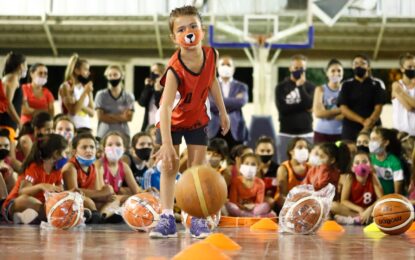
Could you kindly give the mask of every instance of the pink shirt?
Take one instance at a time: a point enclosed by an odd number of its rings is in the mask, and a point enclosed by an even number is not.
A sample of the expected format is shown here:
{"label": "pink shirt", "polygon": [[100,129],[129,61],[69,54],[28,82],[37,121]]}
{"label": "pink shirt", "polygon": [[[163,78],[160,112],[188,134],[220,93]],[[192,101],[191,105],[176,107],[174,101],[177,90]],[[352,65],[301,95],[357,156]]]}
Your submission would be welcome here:
{"label": "pink shirt", "polygon": [[117,194],[119,191],[125,178],[125,174],[123,164],[121,160],[118,161],[118,171],[116,175],[115,176],[110,172],[108,159],[104,156],[103,158],[104,180],[105,184],[111,185],[112,186],[115,193]]}
{"label": "pink shirt", "polygon": [[[27,100],[29,107],[30,107],[37,110],[43,110],[47,111],[49,107],[50,104],[53,104],[54,100],[54,98],[51,92],[45,87],[42,88],[43,95],[40,97],[36,97],[33,92],[32,85],[33,84],[30,83],[22,85],[23,95],[25,100]],[[32,115],[22,114],[21,117],[22,124],[32,120]]]}

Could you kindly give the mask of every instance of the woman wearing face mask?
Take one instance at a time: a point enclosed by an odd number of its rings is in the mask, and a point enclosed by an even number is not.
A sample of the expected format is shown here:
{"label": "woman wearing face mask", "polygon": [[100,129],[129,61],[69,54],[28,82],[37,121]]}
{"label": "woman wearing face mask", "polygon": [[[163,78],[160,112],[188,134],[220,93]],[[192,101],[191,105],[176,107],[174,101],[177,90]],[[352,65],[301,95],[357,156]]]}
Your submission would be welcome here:
{"label": "woman wearing face mask", "polygon": [[362,130],[368,131],[376,125],[381,125],[380,116],[383,106],[386,101],[386,93],[384,89],[384,83],[381,81],[372,77],[370,71],[370,61],[365,55],[358,55],[354,57],[352,66],[354,74],[353,78],[344,81],[338,98],[338,104],[343,116],[342,139],[349,140],[356,140],[358,133]]}
{"label": "woman wearing face mask", "polygon": [[13,223],[17,224],[21,223],[28,224],[37,219],[37,222],[46,221],[45,209],[44,205],[45,201],[44,192],[58,192],[62,191],[62,175],[61,171],[56,169],[55,164],[62,156],[62,152],[67,148],[67,142],[62,136],[55,134],[48,134],[48,135],[37,137],[29,155],[22,165],[22,170],[15,185],[2,206],[2,214],[4,219],[9,223]]}
{"label": "woman wearing face mask", "polygon": [[383,193],[381,185],[371,165],[370,161],[369,154],[363,151],[358,151],[354,156],[352,163],[352,169],[351,167],[352,174],[349,174],[345,180],[341,194],[340,204],[335,210],[332,206],[332,211],[335,216],[335,220],[340,224],[355,224],[359,225],[364,224],[370,224],[371,216],[376,200],[382,197]]}
{"label": "woman wearing face mask", "polygon": [[402,80],[396,81],[392,84],[392,97],[393,119],[393,127],[400,131],[406,132],[411,135],[415,137],[415,56],[411,54],[407,53],[400,57],[399,64],[400,62],[400,69],[402,73]]}
{"label": "woman wearing face mask", "polygon": [[47,83],[48,75],[48,69],[44,64],[36,63],[31,66],[29,71],[30,73],[31,83],[26,84],[22,85],[24,100],[22,108],[21,122],[23,123],[27,122],[31,120],[34,114],[40,111],[48,112],[52,118],[54,115],[54,98],[52,94],[45,85]]}
{"label": "woman wearing face mask", "polygon": [[11,143],[9,139],[9,131],[6,129],[0,129],[0,196],[0,200],[5,199],[7,195],[11,190],[14,186],[17,178],[17,176],[13,169],[12,164],[12,158],[10,158],[10,151]]}
{"label": "woman wearing face mask", "polygon": [[309,144],[306,139],[299,137],[293,139],[287,148],[287,155],[289,160],[283,162],[279,167],[277,173],[277,181],[278,187],[274,197],[274,199],[279,208],[283,208],[282,207],[285,201],[286,197],[290,190],[296,186],[301,184],[301,182],[305,177],[307,173],[309,166],[307,162],[309,154]]}
{"label": "woman wearing face mask", "polygon": [[250,153],[242,156],[240,170],[240,174],[231,185],[229,197],[229,201],[225,205],[230,216],[243,217],[274,217],[277,215],[271,209],[270,205],[266,202],[264,202],[265,188],[265,184],[260,178],[256,177],[258,166],[258,159],[254,154]]}
{"label": "woman wearing face mask", "polygon": [[369,149],[370,133],[369,131],[362,131],[360,132],[359,132],[357,137],[356,140],[356,146],[357,150],[360,150],[365,151],[368,153],[369,153]]}
{"label": "woman wearing face mask", "polygon": [[72,157],[72,141],[75,135],[75,131],[76,131],[75,125],[69,117],[65,115],[60,114],[60,115],[55,117],[54,120],[54,132],[64,137],[68,142],[68,147],[65,151],[62,158],[59,162],[57,166],[59,169],[63,167],[66,163],[68,159]]}
{"label": "woman wearing face mask", "polygon": [[265,200],[272,205],[274,204],[274,198],[277,186],[277,182],[276,180],[277,176],[277,172],[279,165],[272,160],[272,158],[274,155],[274,140],[270,137],[266,136],[260,136],[256,142],[255,155],[259,156],[260,162],[258,170],[260,178],[265,182]]}
{"label": "woman wearing face mask", "polygon": [[92,129],[91,123],[91,119],[94,115],[93,88],[93,84],[90,78],[90,67],[88,61],[84,59],[80,59],[77,54],[73,54],[70,59],[66,68],[64,81],[59,89],[59,98],[62,104],[62,114],[68,114],[77,127],[75,128],[81,128],[83,127]]}
{"label": "woman wearing face mask", "polygon": [[229,188],[231,181],[231,174],[228,168],[229,152],[228,146],[225,140],[221,138],[215,138],[210,140],[208,144],[206,157],[207,163],[219,173],[223,176]]}
{"label": "woman wearing face mask", "polygon": [[[121,160],[121,158],[125,152],[124,137],[119,132],[110,132],[102,139],[102,145],[104,149],[104,156],[95,162],[95,166],[97,170],[98,178],[103,179],[105,185],[111,186],[117,196],[114,196],[114,202],[101,209],[104,219],[111,221],[112,217],[116,217],[116,222],[123,220],[118,216],[114,216],[114,212],[113,209],[121,206],[130,195],[136,194],[142,191],[135,180],[132,172],[126,163]],[[122,187],[124,182],[128,187]]]}
{"label": "woman wearing face mask", "polygon": [[11,52],[6,56],[2,77],[1,84],[7,99],[8,104],[7,109],[5,112],[0,113],[0,128],[5,128],[9,130],[10,134],[10,140],[15,140],[16,134],[16,130],[21,128],[22,124],[20,121],[21,111],[23,99],[23,92],[21,88],[19,83],[21,79],[26,77],[27,73],[27,67],[26,58],[24,55]]}
{"label": "woman wearing face mask", "polygon": [[143,187],[143,180],[144,174],[147,170],[153,166],[152,163],[151,156],[153,152],[153,141],[149,133],[143,132],[139,132],[133,136],[131,146],[129,150],[122,156],[121,160],[127,164],[131,170],[133,175],[136,182],[139,186]]}
{"label": "woman wearing face mask", "polygon": [[84,207],[90,210],[92,214],[86,214],[89,218],[85,221],[88,223],[101,223],[101,213],[97,211],[102,208],[105,204],[113,202],[115,193],[111,185],[104,184],[103,176],[97,174],[94,163],[96,159],[96,144],[94,136],[88,133],[81,133],[74,138],[72,144],[72,149],[74,150],[75,154],[62,169],[62,172],[65,185],[65,189],[69,190],[74,189],[79,189],[84,195]]}
{"label": "woman wearing face mask", "polygon": [[[326,143],[322,143],[315,146],[310,153],[308,162],[311,166],[307,172],[305,179],[302,182],[302,184],[309,184],[313,185],[314,189],[317,191],[325,187],[330,183],[336,188],[336,195],[338,191],[338,184],[341,172],[346,172],[350,159],[350,154],[347,145],[343,144]],[[338,199],[338,196],[334,197]]]}
{"label": "woman wearing face mask", "polygon": [[98,119],[97,137],[103,138],[109,131],[117,131],[125,135],[129,140],[130,136],[130,130],[127,123],[132,120],[134,112],[134,106],[135,98],[133,94],[126,91],[123,87],[123,80],[124,74],[120,66],[116,65],[109,65],[106,69],[104,74],[108,82],[107,89],[103,89],[97,92],[95,99],[95,103]]}
{"label": "woman wearing face mask", "polygon": [[333,59],[327,64],[326,75],[328,79],[327,83],[321,86],[316,87],[314,94],[313,105],[313,112],[317,120],[314,132],[314,142],[315,144],[323,142],[335,142],[341,139],[342,123],[343,117],[340,110],[337,105],[337,101],[340,90],[340,84],[343,77],[343,68],[341,63],[337,59]]}
{"label": "woman wearing face mask", "polygon": [[403,194],[404,173],[399,158],[401,150],[401,147],[395,132],[389,129],[379,127],[375,127],[372,131],[370,135],[369,149],[371,154],[370,158],[382,186],[385,195],[393,193]]}

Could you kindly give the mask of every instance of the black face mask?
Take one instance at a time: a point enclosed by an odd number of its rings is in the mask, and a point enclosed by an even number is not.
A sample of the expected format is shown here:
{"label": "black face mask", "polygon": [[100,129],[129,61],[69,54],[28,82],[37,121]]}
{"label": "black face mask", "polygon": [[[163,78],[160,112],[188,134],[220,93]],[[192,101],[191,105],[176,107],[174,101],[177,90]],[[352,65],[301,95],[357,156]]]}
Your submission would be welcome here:
{"label": "black face mask", "polygon": [[135,152],[138,157],[142,160],[147,161],[150,159],[151,151],[152,153],[152,148],[142,148],[138,149],[135,149]]}
{"label": "black face mask", "polygon": [[295,79],[297,80],[301,78],[301,77],[304,72],[304,70],[302,69],[298,69],[300,70],[296,70],[292,72],[291,73],[294,78]]}
{"label": "black face mask", "polygon": [[366,146],[362,145],[358,145],[357,147],[357,151],[362,151],[368,153],[369,153],[369,148]]}
{"label": "black face mask", "polygon": [[273,156],[273,154],[269,155],[259,155],[260,159],[262,162],[263,163],[268,163],[271,159]]}
{"label": "black face mask", "polygon": [[108,81],[112,87],[114,87],[118,86],[121,81],[121,78],[117,79],[108,80]]}
{"label": "black face mask", "polygon": [[90,80],[89,77],[85,77],[81,75],[78,75],[77,80],[78,78],[78,80],[82,85],[86,85]]}
{"label": "black face mask", "polygon": [[415,70],[411,70],[405,69],[404,73],[406,76],[407,77],[410,79],[411,79],[415,78]]}
{"label": "black face mask", "polygon": [[356,67],[353,71],[355,76],[360,77],[358,78],[363,78],[365,75],[367,71],[367,69],[360,67]]}
{"label": "black face mask", "polygon": [[5,149],[0,149],[0,160],[4,160],[9,154],[9,150]]}
{"label": "black face mask", "polygon": [[151,72],[150,75],[150,79],[155,80],[160,76],[160,75],[153,72]]}

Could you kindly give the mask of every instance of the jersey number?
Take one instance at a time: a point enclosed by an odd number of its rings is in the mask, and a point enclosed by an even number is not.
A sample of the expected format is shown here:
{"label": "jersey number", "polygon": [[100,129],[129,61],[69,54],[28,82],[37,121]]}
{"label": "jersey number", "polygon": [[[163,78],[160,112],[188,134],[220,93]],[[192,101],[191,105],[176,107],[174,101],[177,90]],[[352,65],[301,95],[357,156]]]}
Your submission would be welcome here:
{"label": "jersey number", "polygon": [[363,203],[366,205],[370,204],[372,201],[372,194],[369,192],[365,192],[363,195]]}

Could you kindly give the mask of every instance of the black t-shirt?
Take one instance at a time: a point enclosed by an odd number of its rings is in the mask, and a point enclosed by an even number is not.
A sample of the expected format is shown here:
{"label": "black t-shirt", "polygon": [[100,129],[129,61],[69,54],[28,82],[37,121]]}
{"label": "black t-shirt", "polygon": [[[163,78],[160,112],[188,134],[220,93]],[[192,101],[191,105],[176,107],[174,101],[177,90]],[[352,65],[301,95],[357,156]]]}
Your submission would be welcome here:
{"label": "black t-shirt", "polygon": [[275,90],[275,97],[277,108],[279,113],[280,129],[280,133],[293,134],[304,134],[313,132],[312,125],[313,121],[311,111],[313,102],[313,98],[315,86],[311,82],[306,81],[303,86],[297,87],[294,81],[288,78],[278,84]]}
{"label": "black t-shirt", "polygon": [[[22,86],[20,86],[16,88],[15,93],[13,97],[12,103],[15,109],[17,114],[19,117],[20,118],[22,108],[23,96],[23,91],[21,87]],[[7,112],[3,112],[5,113],[0,113],[0,125],[10,127],[16,130],[17,129],[17,125],[12,119]]]}
{"label": "black t-shirt", "polygon": [[[380,104],[383,105],[386,101],[386,92],[381,86],[380,81],[369,77],[362,82],[359,81],[354,78],[349,79],[343,82],[341,90],[338,99],[338,105],[345,105],[354,112],[364,118],[368,118],[373,113],[375,106]],[[364,127],[360,124],[345,118],[344,118],[343,122],[342,139],[355,140],[359,131]],[[380,120],[378,120],[375,125],[380,125]]]}

